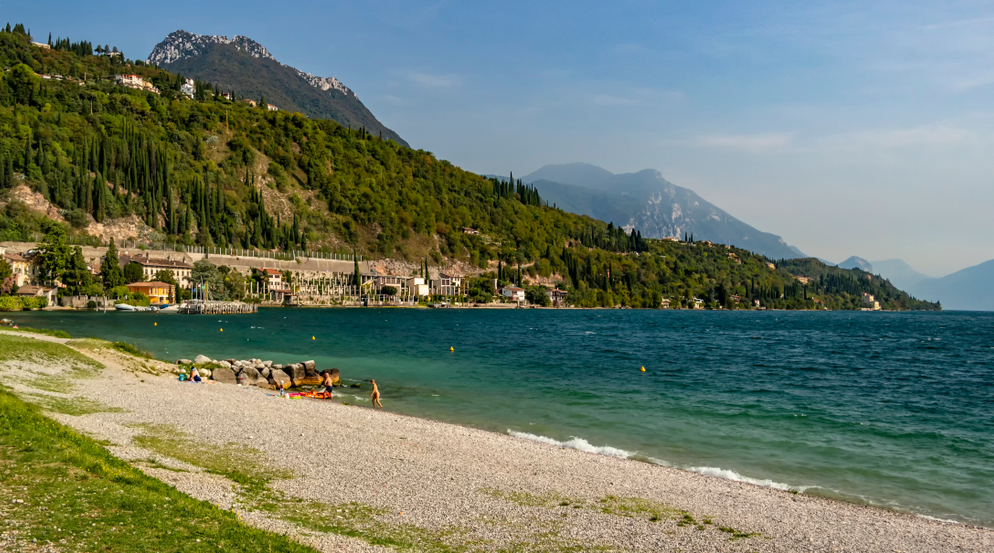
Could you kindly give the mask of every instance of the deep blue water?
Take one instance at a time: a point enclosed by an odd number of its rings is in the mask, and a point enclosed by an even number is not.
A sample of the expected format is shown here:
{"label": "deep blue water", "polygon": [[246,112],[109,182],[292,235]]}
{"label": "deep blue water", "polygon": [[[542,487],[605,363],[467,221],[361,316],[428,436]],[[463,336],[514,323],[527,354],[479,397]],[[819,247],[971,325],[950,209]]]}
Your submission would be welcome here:
{"label": "deep blue water", "polygon": [[[119,313],[32,312],[14,314],[17,323],[68,330],[74,335],[129,341],[169,361],[202,353],[215,358],[260,358],[283,362],[316,359],[320,368],[338,367],[346,380],[378,379],[386,409],[554,442],[600,453],[620,455],[718,475],[994,528],[994,313],[857,313],[568,310],[261,309],[258,314],[221,317]],[[368,404],[368,388],[342,398],[351,403]]]}

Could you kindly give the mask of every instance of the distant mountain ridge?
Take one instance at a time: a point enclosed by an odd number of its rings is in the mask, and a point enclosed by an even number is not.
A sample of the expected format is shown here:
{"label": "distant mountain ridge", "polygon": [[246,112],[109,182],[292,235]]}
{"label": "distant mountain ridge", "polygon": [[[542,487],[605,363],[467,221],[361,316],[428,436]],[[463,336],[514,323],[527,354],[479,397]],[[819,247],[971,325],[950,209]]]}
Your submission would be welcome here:
{"label": "distant mountain ridge", "polygon": [[873,265],[868,261],[862,258],[855,256],[851,256],[851,257],[840,263],[836,266],[847,269],[851,269],[858,268],[869,273],[873,273]]}
{"label": "distant mountain ridge", "polygon": [[373,134],[381,133],[384,138],[408,145],[399,135],[384,125],[367,109],[354,92],[334,77],[319,77],[279,62],[264,46],[246,36],[199,35],[177,29],[151,50],[147,62],[190,77],[213,83],[224,91],[233,90],[239,95],[254,100],[265,95],[267,102],[287,111],[298,111],[310,117],[331,119],[353,127],[364,127]]}
{"label": "distant mountain ridge", "polygon": [[669,183],[657,170],[647,169],[636,173],[614,174],[600,167],[583,163],[572,163],[564,165],[548,165],[522,178],[525,183],[534,184],[544,200],[564,210],[611,222],[628,230],[637,229],[647,238],[683,238],[685,233],[699,240],[706,240],[745,248],[773,259],[808,257],[801,252],[790,246],[779,236],[757,230],[703,199],[691,190]]}
{"label": "distant mountain ridge", "polygon": [[947,310],[963,310],[994,311],[994,293],[991,289],[991,284],[994,280],[994,260],[990,260],[980,264],[966,268],[943,277],[927,279],[915,285],[909,292],[919,298],[927,298],[932,301],[941,301],[943,308]]}

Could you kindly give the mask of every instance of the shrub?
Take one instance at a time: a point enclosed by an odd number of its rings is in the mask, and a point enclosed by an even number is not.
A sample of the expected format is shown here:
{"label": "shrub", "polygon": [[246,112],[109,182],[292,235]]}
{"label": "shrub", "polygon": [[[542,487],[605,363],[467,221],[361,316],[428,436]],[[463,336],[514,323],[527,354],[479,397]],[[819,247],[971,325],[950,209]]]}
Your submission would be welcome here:
{"label": "shrub", "polygon": [[134,356],[149,359],[155,358],[150,352],[148,352],[140,349],[134,345],[119,341],[113,343],[112,347],[117,350]]}
{"label": "shrub", "polygon": [[4,297],[0,297],[0,311],[19,311],[23,309],[23,306],[20,300],[20,298],[11,296],[6,296]]}

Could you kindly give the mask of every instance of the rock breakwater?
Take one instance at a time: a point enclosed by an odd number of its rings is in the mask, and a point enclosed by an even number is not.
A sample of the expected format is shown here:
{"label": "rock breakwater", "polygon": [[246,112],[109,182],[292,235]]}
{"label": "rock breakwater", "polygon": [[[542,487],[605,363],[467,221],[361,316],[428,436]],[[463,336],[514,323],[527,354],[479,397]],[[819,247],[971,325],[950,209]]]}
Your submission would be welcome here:
{"label": "rock breakwater", "polygon": [[232,359],[216,360],[201,354],[192,360],[179,358],[176,363],[182,373],[188,375],[193,368],[197,369],[201,377],[228,384],[239,384],[245,386],[257,386],[276,390],[282,388],[306,386],[322,386],[324,372],[330,372],[334,386],[341,386],[340,371],[336,368],[318,372],[316,362],[312,360],[286,364],[277,364],[270,360],[253,359],[243,360]]}

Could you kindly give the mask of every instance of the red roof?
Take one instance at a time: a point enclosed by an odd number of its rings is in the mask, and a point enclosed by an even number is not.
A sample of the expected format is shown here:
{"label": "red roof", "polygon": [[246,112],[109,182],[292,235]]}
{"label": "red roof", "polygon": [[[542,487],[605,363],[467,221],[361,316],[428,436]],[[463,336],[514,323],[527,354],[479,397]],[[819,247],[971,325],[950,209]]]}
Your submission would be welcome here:
{"label": "red roof", "polygon": [[272,275],[280,275],[282,274],[279,270],[267,268],[266,268],[262,270],[265,274]]}

